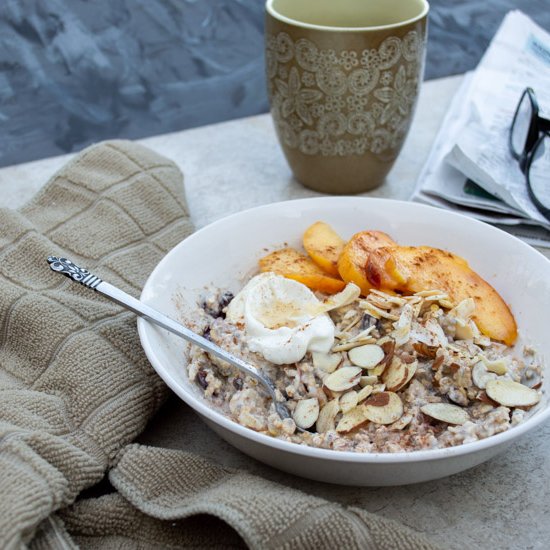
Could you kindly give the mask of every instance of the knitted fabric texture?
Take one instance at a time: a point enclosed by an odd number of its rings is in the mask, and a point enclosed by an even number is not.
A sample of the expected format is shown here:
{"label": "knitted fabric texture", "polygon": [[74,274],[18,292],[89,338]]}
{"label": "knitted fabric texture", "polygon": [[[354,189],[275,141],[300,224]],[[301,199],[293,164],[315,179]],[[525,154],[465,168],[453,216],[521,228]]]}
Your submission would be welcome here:
{"label": "knitted fabric texture", "polygon": [[[225,469],[186,452],[130,444],[168,395],[166,387],[148,363],[138,340],[135,316],[76,283],[50,271],[45,259],[50,255],[67,257],[127,292],[136,296],[156,263],[193,230],[184,197],[182,175],[173,163],[145,148],[129,142],[113,141],[88,148],[56,174],[36,197],[20,210],[0,209],[0,509],[0,548],[67,548],[159,548],[336,548],[432,548],[429,542],[406,527],[357,509],[347,508],[241,472]],[[118,492],[93,499],[76,499],[83,490],[99,482],[110,469],[109,479]]]}

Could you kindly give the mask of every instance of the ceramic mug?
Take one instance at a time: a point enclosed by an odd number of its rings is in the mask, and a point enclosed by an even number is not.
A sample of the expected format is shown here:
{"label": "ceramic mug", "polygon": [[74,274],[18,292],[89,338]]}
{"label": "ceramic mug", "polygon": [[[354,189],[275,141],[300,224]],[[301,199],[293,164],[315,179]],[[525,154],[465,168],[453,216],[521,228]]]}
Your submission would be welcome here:
{"label": "ceramic mug", "polygon": [[297,180],[307,187],[326,193],[349,194],[370,190],[382,184],[401,148],[410,126],[423,75],[426,44],[428,2],[423,0],[266,0],[266,63],[268,90],[272,115],[279,141],[289,164]]}

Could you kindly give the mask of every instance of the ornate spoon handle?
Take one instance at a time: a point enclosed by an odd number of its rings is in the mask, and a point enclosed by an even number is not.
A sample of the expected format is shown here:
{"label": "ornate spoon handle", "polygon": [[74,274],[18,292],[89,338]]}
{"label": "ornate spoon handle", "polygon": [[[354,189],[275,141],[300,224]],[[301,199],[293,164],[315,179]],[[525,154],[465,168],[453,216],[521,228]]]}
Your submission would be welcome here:
{"label": "ornate spoon handle", "polygon": [[273,382],[255,367],[221,348],[205,338],[193,332],[184,326],[126,293],[118,288],[104,281],[87,270],[78,266],[68,259],[51,256],[47,260],[52,270],[67,276],[77,282],[100,293],[112,301],[130,310],[139,316],[148,320],[198,346],[206,351],[227,362],[246,374],[254,378],[264,386],[273,401],[278,414],[283,418],[288,418],[290,415],[285,405],[277,400]]}

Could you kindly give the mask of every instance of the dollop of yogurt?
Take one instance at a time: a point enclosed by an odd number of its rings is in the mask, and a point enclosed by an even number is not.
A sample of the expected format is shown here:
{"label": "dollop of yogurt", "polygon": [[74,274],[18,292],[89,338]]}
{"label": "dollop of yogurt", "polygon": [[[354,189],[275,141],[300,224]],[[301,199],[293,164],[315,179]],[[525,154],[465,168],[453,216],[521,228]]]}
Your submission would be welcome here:
{"label": "dollop of yogurt", "polygon": [[301,283],[270,272],[254,276],[231,302],[226,311],[226,319],[234,324],[244,324],[247,341],[250,350],[261,354],[267,360],[277,365],[290,364],[301,360],[308,351],[315,352],[328,353],[333,345],[335,328],[334,324],[327,313],[315,315],[315,311],[319,309],[320,302],[311,290]]}

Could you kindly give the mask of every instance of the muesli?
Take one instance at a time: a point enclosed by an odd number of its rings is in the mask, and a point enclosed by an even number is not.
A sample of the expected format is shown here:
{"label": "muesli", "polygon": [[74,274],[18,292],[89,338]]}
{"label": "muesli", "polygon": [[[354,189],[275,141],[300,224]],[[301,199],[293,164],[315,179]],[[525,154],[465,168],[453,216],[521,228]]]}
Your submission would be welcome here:
{"label": "muesli", "polygon": [[431,288],[408,293],[371,287],[366,292],[352,281],[344,281],[344,289],[332,294],[312,290],[302,283],[267,269],[251,279],[235,297],[228,293],[215,292],[202,303],[192,327],[223,348],[264,370],[273,381],[292,414],[292,418],[283,420],[276,414],[273,404],[256,382],[198,348],[191,346],[187,374],[213,406],[243,426],[291,442],[334,450],[364,452],[396,452],[442,448],[480,440],[509,429],[522,421],[541,398],[542,368],[534,350],[528,347],[519,348],[495,340],[481,332],[475,320],[479,302],[474,295],[459,300],[445,289]]}

